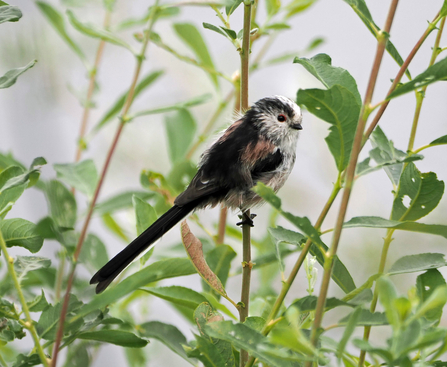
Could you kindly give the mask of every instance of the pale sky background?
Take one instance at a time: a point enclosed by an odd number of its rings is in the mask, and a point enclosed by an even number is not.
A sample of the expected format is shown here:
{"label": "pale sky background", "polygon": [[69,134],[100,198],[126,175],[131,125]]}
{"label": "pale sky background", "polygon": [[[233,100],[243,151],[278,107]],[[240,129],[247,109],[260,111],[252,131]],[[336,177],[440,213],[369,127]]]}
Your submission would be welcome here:
{"label": "pale sky background", "polygon": [[[0,75],[12,68],[23,66],[36,57],[38,63],[19,78],[15,86],[0,91],[0,152],[10,152],[27,166],[37,156],[44,156],[49,164],[42,169],[42,178],[49,179],[56,176],[51,164],[73,162],[82,108],[67,86],[83,92],[87,86],[86,71],[81,63],[46,21],[33,2],[18,0],[12,4],[20,7],[24,15],[18,23],[0,24]],[[282,33],[268,53],[267,58],[302,49],[315,37],[323,37],[326,42],[306,58],[322,52],[331,56],[333,65],[347,69],[357,81],[360,93],[364,95],[376,47],[375,39],[349,6],[341,0],[321,0],[309,9],[291,20],[292,29]],[[295,169],[280,194],[285,209],[315,222],[330,192],[337,173],[324,139],[327,135],[328,124],[305,112]],[[168,173],[170,166],[162,114],[138,118],[126,127],[120,141],[102,191],[101,199],[120,192],[139,188],[139,174],[143,168]],[[216,108],[217,98],[208,76],[201,70],[176,59],[151,43],[142,74],[152,70],[165,69],[165,75],[133,103],[132,111],[158,107],[206,93],[214,93],[214,100],[191,110],[201,129]],[[177,18],[158,22],[155,29],[169,45],[176,47],[183,54],[192,55],[189,49],[175,36],[170,22],[192,22],[201,30],[218,70],[230,75],[239,67],[239,57],[231,43],[218,34],[202,28],[201,22],[219,24],[213,10],[208,8],[184,7]],[[93,126],[121,93],[128,88],[135,64],[132,55],[125,49],[107,43],[98,75],[100,92],[95,99],[97,108],[92,110],[89,127]],[[377,271],[379,257],[385,230],[350,229],[343,232],[338,254],[359,285]],[[442,0],[400,0],[390,37],[404,59],[442,5]],[[301,67],[291,62],[257,71],[250,80],[250,102],[271,95],[280,94],[294,98],[299,88],[323,87]],[[389,218],[392,203],[391,184],[382,170],[357,180],[346,217],[373,215]],[[430,85],[423,106],[415,144],[416,149],[447,133],[447,82]],[[415,105],[414,94],[409,94],[391,102],[379,124],[398,149],[406,151]],[[401,255],[425,252],[445,252],[446,241],[443,237],[396,232],[389,254],[388,267]],[[33,189],[26,192],[7,217],[21,217],[36,222],[48,213],[46,203],[41,193]],[[427,149],[422,153],[426,158],[416,164],[421,172],[435,171],[441,180],[447,181],[446,146]],[[173,308],[163,301],[154,298],[150,303],[151,315],[139,321],[158,320],[175,324],[191,339],[191,326],[178,319]],[[93,140],[83,158],[93,158],[100,171],[118,120],[116,119]],[[147,349],[151,366],[189,365],[155,340]],[[396,63],[386,53],[372,103],[382,100],[398,70]],[[152,2],[118,0],[111,24],[130,17],[139,17]],[[79,18],[101,25],[104,14],[100,1],[85,1],[86,7],[72,7]],[[410,67],[413,77],[427,68],[436,33],[432,32]],[[123,365],[124,351],[118,347],[102,347],[93,365]],[[95,219],[89,228],[101,236],[108,248],[109,256],[119,251],[124,244],[104,230],[100,220]],[[84,36],[68,26],[69,33],[82,47],[89,59],[93,60],[98,41]],[[390,1],[376,0],[367,2],[374,19],[380,27],[384,24]],[[447,201],[444,197],[437,209],[420,221],[426,223],[447,224]],[[302,271],[289,294],[288,301],[305,296],[307,284]],[[393,277],[400,292],[404,295],[415,282],[417,273]],[[267,206],[258,210],[253,237],[262,237],[269,210]],[[185,285],[200,289],[197,275],[162,283]],[[240,277],[229,280],[227,289],[236,299],[239,295]],[[326,326],[338,320],[347,310],[337,309],[328,314],[324,321]],[[339,205],[337,200],[322,228],[332,228]],[[238,31],[242,23],[242,7],[232,15],[232,27]],[[215,129],[231,121],[232,111],[229,107],[221,117]],[[133,234],[133,213],[119,216]],[[55,244],[48,244],[40,255],[53,257],[56,250]],[[178,230],[174,229],[162,242],[179,242]],[[218,215],[214,209],[204,222],[210,226]],[[343,292],[333,283],[329,295],[340,296]],[[61,9],[75,1],[51,2]],[[224,96],[231,84],[220,79]],[[376,331],[372,337],[382,344],[385,338]],[[252,55],[256,55],[264,41],[254,44]],[[287,275],[296,257],[292,256],[287,263]],[[123,35],[138,48],[129,31]],[[262,3],[259,12],[260,19],[264,19],[265,11]],[[83,198],[78,195],[78,206],[84,208]],[[233,212],[228,221],[237,222],[237,216]],[[280,220],[281,225],[294,229],[288,222]],[[445,48],[447,38],[445,34],[440,45]],[[322,238],[330,244],[330,234]],[[163,254],[161,245],[154,250]],[[369,144],[361,156],[366,157]],[[340,329],[330,334],[336,337]],[[253,288],[259,287],[255,280]]]}

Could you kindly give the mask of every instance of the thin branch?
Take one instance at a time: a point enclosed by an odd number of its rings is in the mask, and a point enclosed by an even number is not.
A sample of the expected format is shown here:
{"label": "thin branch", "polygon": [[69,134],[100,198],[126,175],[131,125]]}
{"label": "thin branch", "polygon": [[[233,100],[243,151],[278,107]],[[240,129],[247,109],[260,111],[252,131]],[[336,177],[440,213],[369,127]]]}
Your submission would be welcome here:
{"label": "thin branch", "polygon": [[[102,40],[99,43],[95,58],[94,65],[90,73],[89,84],[82,117],[78,143],[77,145],[77,149],[75,158],[75,162],[79,162],[82,152],[85,148],[85,144],[84,139],[87,127],[91,104],[92,99],[95,86],[97,73],[98,69],[103,53],[106,41]],[[104,27],[106,29],[109,27],[111,14],[108,10],[105,12]]]}
{"label": "thin branch", "polygon": [[[249,66],[250,44],[251,18],[251,13],[252,5],[251,0],[244,0],[244,15],[243,32],[242,47],[240,51],[241,66],[240,91],[240,107],[242,113],[249,109]],[[242,226],[243,244],[243,264],[242,280],[241,299],[240,318],[240,322],[244,322],[249,313],[249,307],[250,285],[252,264],[251,261],[251,226],[247,223]],[[248,359],[248,352],[241,349],[240,354],[240,366],[244,367]],[[246,222],[250,219],[250,211],[246,210],[242,215]]]}
{"label": "thin branch", "polygon": [[45,367],[49,367],[49,362],[40,343],[39,337],[36,330],[34,326],[34,322],[30,314],[28,306],[21,288],[21,286],[14,268],[14,259],[8,255],[7,247],[2,234],[0,230],[0,248],[4,255],[5,262],[6,262],[9,274],[17,291],[22,307],[24,313],[27,321],[20,324],[23,326],[30,332],[33,339],[35,347],[34,347],[38,354],[42,363]]}
{"label": "thin branch", "polygon": [[[102,186],[113,155],[125,124],[128,118],[127,115],[133,100],[136,85],[140,74],[141,68],[149,42],[150,34],[156,18],[155,16],[156,10],[154,10],[149,20],[147,29],[144,33],[144,37],[141,52],[137,57],[136,67],[129,91],[122,112],[122,118],[110,147],[93,197],[90,203],[88,213],[81,231],[73,257],[73,263],[71,272],[68,280],[66,292],[64,298],[60,319],[53,351],[52,367],[56,367],[58,354],[63,335],[64,324],[68,308],[68,303],[71,289],[73,284],[77,262],[86,236],[88,227]],[[153,8],[156,9],[158,5],[158,0],[157,0]]]}
{"label": "thin branch", "polygon": [[[321,326],[322,319],[335,256],[337,252],[339,242],[347,209],[354,181],[355,171],[358,158],[362,145],[362,139],[367,119],[370,112],[369,108],[373,95],[376,82],[388,37],[397,6],[399,0],[393,0],[390,7],[384,28],[379,35],[377,49],[366,93],[362,111],[359,118],[350,159],[346,172],[346,179],[342,199],[330,249],[324,265],[324,273],[316,308],[315,317],[311,334],[311,343],[316,347],[318,338],[318,332]],[[306,365],[310,367],[313,362],[306,362]]]}

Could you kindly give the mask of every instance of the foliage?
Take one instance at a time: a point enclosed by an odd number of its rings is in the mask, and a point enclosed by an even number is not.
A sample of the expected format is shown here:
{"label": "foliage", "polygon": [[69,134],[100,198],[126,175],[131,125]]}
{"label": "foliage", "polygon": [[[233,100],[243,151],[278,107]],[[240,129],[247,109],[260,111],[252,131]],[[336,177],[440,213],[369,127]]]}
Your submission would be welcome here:
{"label": "foliage", "polygon": [[[211,137],[218,117],[240,89],[240,78],[220,72],[203,33],[224,39],[237,51],[241,52],[243,32],[233,28],[241,9],[248,5],[241,0],[160,4],[157,0],[136,19],[126,19],[119,24],[99,26],[92,23],[88,7],[65,8],[67,2],[57,5],[37,0],[36,6],[72,54],[85,65],[92,89],[80,100],[85,112],[91,108],[99,65],[79,36],[91,38],[87,41],[118,46],[116,50],[136,59],[135,77],[121,91],[89,133],[80,137],[78,144],[79,156],[93,144],[93,139],[115,121],[119,126],[116,141],[127,124],[141,116],[163,113],[167,138],[166,154],[171,164],[170,172],[142,171],[140,179],[142,189],[119,192],[97,203],[98,193],[106,176],[108,163],[99,171],[91,158],[51,165],[49,179],[40,177],[41,167],[48,163],[40,156],[32,162],[19,162],[12,153],[0,152],[0,240],[2,267],[0,290],[0,365],[19,367],[55,365],[54,345],[66,350],[64,366],[89,366],[103,343],[125,348],[129,366],[143,366],[147,364],[146,346],[156,339],[191,365],[237,367],[241,349],[252,356],[248,363],[275,367],[330,364],[335,359],[339,365],[349,366],[360,365],[417,366],[445,366],[444,355],[447,350],[447,331],[440,322],[447,299],[447,285],[441,270],[447,264],[442,253],[421,251],[415,254],[400,248],[401,256],[390,267],[385,267],[388,248],[395,232],[404,231],[447,239],[447,223],[424,223],[443,198],[445,183],[433,172],[421,172],[417,165],[424,158],[419,151],[447,144],[446,134],[418,149],[397,149],[381,128],[377,126],[369,139],[372,145],[367,158],[355,165],[356,180],[382,169],[389,178],[393,197],[390,203],[391,212],[378,216],[355,216],[338,224],[335,230],[387,229],[380,269],[361,284],[343,256],[330,256],[330,246],[321,225],[340,190],[346,187],[347,170],[352,158],[359,121],[375,108],[364,105],[354,77],[344,68],[333,65],[330,55],[320,53],[310,57],[278,55],[267,61],[253,60],[250,66],[252,72],[272,64],[293,61],[322,83],[322,88],[297,89],[295,102],[330,126],[325,141],[335,164],[334,189],[317,223],[286,209],[282,201],[272,189],[259,182],[253,190],[271,206],[272,213],[267,234],[260,236],[256,229],[252,242],[255,254],[253,274],[262,284],[262,289],[251,295],[250,317],[239,323],[237,315],[243,305],[234,296],[231,279],[242,272],[235,260],[242,237],[238,230],[227,223],[225,243],[220,243],[201,214],[190,217],[208,234],[206,238],[197,238],[186,223],[181,224],[181,238],[186,251],[181,252],[176,245],[161,255],[150,251],[126,270],[125,277],[98,296],[84,277],[69,276],[80,263],[92,274],[109,259],[105,242],[88,223],[92,215],[100,216],[110,234],[125,241],[146,229],[166,210],[195,174],[194,154],[202,142]],[[154,70],[140,76],[141,66],[145,60],[149,41],[174,57],[206,73],[209,90],[193,98],[130,112],[131,105],[165,76],[165,70]],[[249,27],[253,50],[258,46],[257,39],[267,39],[266,45],[287,30],[295,31],[290,22],[292,17],[303,16],[316,0],[292,0],[286,3],[275,0],[265,0],[266,16],[255,14]],[[426,88],[447,78],[447,58],[434,62],[443,49],[437,44],[433,49],[433,62],[413,79],[406,69],[408,80],[383,98],[382,104],[415,90],[419,109]],[[11,210],[28,190],[37,190],[46,197],[48,213],[36,223],[12,216]],[[155,298],[171,306],[165,311],[178,314],[194,331],[188,335],[180,326],[151,319],[146,302]],[[307,255],[308,292],[291,301],[283,299],[296,279],[285,259],[295,257],[297,272]],[[386,36],[376,24],[364,0],[344,0],[379,42]],[[218,17],[199,21],[204,27],[176,19],[182,6],[208,6]],[[341,290],[337,298],[314,293],[315,278],[319,277],[316,261]],[[197,132],[201,122],[193,113],[193,107],[216,100],[215,94],[219,100],[213,118],[201,135]],[[0,89],[13,88],[36,63],[34,59],[25,66],[1,72]],[[318,342],[311,338],[312,323],[335,308],[343,315],[335,325],[315,330]],[[361,339],[353,336],[356,328],[387,330],[388,340],[378,346],[366,336]],[[19,8],[0,1],[0,23],[20,22],[23,14]],[[394,284],[396,278],[415,273],[417,279],[407,295],[401,295]],[[185,276],[201,277],[201,289],[177,284],[178,278]],[[152,30],[162,21],[170,22],[176,40]],[[442,33],[447,9],[445,1],[440,14],[429,27]],[[383,46],[400,67],[404,62],[393,43],[389,41]],[[136,227],[133,232],[123,224],[120,212],[132,212]],[[104,1],[105,18],[115,11],[115,1]],[[275,225],[279,216],[289,222],[293,230]],[[41,256],[43,245],[47,254],[51,242],[55,260]],[[323,42],[317,37],[304,52],[311,52]],[[222,98],[223,83],[230,83],[231,91],[226,99]],[[338,338],[331,337],[327,330],[342,327]],[[139,29],[130,41],[124,31]],[[274,281],[279,273],[282,278],[282,289]],[[113,143],[106,158],[109,163],[115,147]],[[323,311],[318,315],[318,304],[322,298]],[[90,204],[87,214],[82,208],[85,202]],[[409,125],[413,139],[417,131]],[[378,301],[383,311],[375,310]],[[162,283],[171,278],[170,286]]]}

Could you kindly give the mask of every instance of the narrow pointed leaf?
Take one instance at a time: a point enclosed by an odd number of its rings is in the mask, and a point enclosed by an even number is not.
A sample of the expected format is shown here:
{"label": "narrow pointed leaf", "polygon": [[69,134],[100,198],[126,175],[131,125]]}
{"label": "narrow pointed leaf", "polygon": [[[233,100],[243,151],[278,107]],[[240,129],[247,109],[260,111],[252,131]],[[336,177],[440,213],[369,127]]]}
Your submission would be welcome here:
{"label": "narrow pointed leaf", "polygon": [[90,340],[108,343],[129,348],[142,348],[149,344],[147,340],[141,338],[130,332],[119,330],[97,330],[99,331],[85,332],[76,335],[78,339],[86,340]]}
{"label": "narrow pointed leaf", "polygon": [[107,213],[113,213],[120,210],[131,208],[133,205],[132,200],[134,196],[139,198],[145,201],[155,196],[155,194],[151,192],[143,191],[128,191],[113,196],[102,201],[96,205],[95,210],[95,214],[99,214],[99,215]]}
{"label": "narrow pointed leaf", "polygon": [[8,88],[16,83],[18,77],[26,71],[31,68],[36,64],[37,60],[33,60],[25,66],[21,68],[18,68],[10,70],[0,77],[0,89]]}
{"label": "narrow pointed leaf", "polygon": [[444,258],[445,255],[440,253],[423,253],[421,254],[404,256],[397,260],[391,267],[388,272],[389,275],[400,274],[405,273],[418,272],[441,267],[446,266],[447,264]]}
{"label": "narrow pointed leaf", "polygon": [[[93,129],[97,131],[103,127],[106,124],[112,120],[115,116],[119,114],[123,107],[128,94],[128,90],[119,97],[119,98],[109,109]],[[134,91],[133,100],[160,77],[165,73],[160,70],[158,71],[152,72],[143,77],[138,83]]]}
{"label": "narrow pointed leaf", "polygon": [[205,297],[199,293],[191,289],[185,287],[179,286],[170,286],[168,287],[142,288],[141,290],[148,293],[160,298],[178,305],[186,307],[194,310],[202,303],[208,301]]}
{"label": "narrow pointed leaf", "polygon": [[61,13],[48,3],[41,1],[37,1],[36,4],[50,23],[55,29],[56,31],[65,42],[75,53],[89,70],[88,62],[86,57],[81,49],[73,40],[68,34],[66,28],[64,19]]}
{"label": "narrow pointed leaf", "polygon": [[431,66],[425,71],[419,75],[409,82],[405,83],[399,87],[387,97],[387,100],[390,100],[394,98],[418,89],[438,81],[447,79],[447,57]]}
{"label": "narrow pointed leaf", "polygon": [[98,38],[115,45],[123,47],[129,50],[134,54],[136,53],[129,44],[108,30],[102,29],[94,25],[80,22],[77,18],[72,11],[68,10],[67,13],[70,22],[74,28],[85,35],[95,38]]}
{"label": "narrow pointed leaf", "polygon": [[16,22],[22,17],[22,13],[18,7],[14,6],[5,5],[6,3],[2,4],[2,2],[0,2],[0,24],[6,22]]}
{"label": "narrow pointed leaf", "polygon": [[150,283],[164,279],[194,274],[196,271],[189,260],[184,258],[170,258],[172,259],[162,260],[156,262],[129,276],[120,283],[113,287],[111,287],[104,292],[96,296],[90,303],[85,305],[80,312],[74,319],[75,320],[99,308],[101,308],[114,302],[137,289],[142,287]]}
{"label": "narrow pointed leaf", "polygon": [[158,217],[156,212],[154,208],[149,204],[135,195],[132,199],[135,210],[137,222],[136,224],[137,228],[137,235],[140,235],[142,233],[151,225],[156,221]]}
{"label": "narrow pointed leaf", "polygon": [[[200,33],[197,28],[193,25],[189,23],[174,23],[174,29],[177,34],[192,50],[200,61],[206,66],[212,69],[215,69],[214,64],[210,55],[207,47]],[[208,73],[214,85],[218,87],[219,83],[216,75],[212,73]]]}
{"label": "narrow pointed leaf", "polygon": [[64,181],[81,192],[85,194],[90,198],[92,197],[95,191],[97,183],[99,178],[97,170],[95,165],[92,159],[88,159],[77,163],[57,164],[52,165],[57,173],[57,177]]}
{"label": "narrow pointed leaf", "polygon": [[183,160],[194,138],[197,127],[196,121],[187,109],[181,109],[173,115],[167,115],[165,118],[166,130],[169,144],[168,145],[170,159],[173,164],[178,163]]}

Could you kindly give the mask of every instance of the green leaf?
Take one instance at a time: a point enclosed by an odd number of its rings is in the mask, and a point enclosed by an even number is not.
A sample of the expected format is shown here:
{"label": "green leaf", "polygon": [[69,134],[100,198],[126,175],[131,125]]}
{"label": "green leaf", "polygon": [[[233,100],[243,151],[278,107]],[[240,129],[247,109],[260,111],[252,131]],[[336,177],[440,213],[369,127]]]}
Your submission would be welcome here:
{"label": "green leaf", "polygon": [[98,295],[89,303],[84,306],[81,311],[73,320],[75,320],[97,309],[115,302],[126,295],[150,283],[164,279],[194,274],[196,271],[189,259],[183,258],[170,258],[172,259],[162,260],[156,262],[131,275],[115,286],[110,288]]}
{"label": "green leaf", "polygon": [[84,244],[81,250],[79,257],[79,261],[87,267],[90,271],[94,272],[108,262],[108,256],[106,247],[99,237],[91,233],[89,233],[85,239]]}
{"label": "green leaf", "polygon": [[68,34],[66,30],[64,18],[60,12],[56,10],[53,6],[46,2],[38,1],[37,0],[36,4],[50,23],[65,42],[75,53],[81,60],[88,70],[90,69],[89,64],[86,57],[83,52],[80,48],[72,39]]}
{"label": "green leaf", "polygon": [[432,317],[434,312],[436,313],[443,309],[443,308],[447,302],[447,286],[438,286],[430,295],[419,307],[416,311],[408,321],[409,322],[416,320],[422,316]]}
{"label": "green leaf", "polygon": [[291,17],[300,13],[308,8],[316,2],[316,0],[293,0],[293,1],[288,4],[287,4],[286,8],[287,12],[286,18],[287,18]]}
{"label": "green leaf", "polygon": [[[291,304],[290,307],[296,307],[302,312],[306,312],[315,311],[317,304],[317,297],[309,295],[299,299]],[[334,308],[342,306],[355,307],[355,304],[351,304],[342,300],[333,297],[326,299],[325,308],[326,311]]]}
{"label": "green leaf", "polygon": [[132,198],[134,209],[135,207],[137,234],[139,235],[145,231],[148,228],[156,221],[158,217],[156,212],[154,208],[148,203],[144,201],[137,196],[135,196]]}
{"label": "green leaf", "polygon": [[0,220],[0,230],[6,243],[7,247],[18,246],[25,248],[31,252],[34,253],[38,252],[41,248],[43,244],[43,238],[36,234],[36,225],[26,220],[19,218],[14,219]]}
{"label": "green leaf", "polygon": [[[174,23],[174,29],[179,37],[190,47],[197,57],[203,64],[209,68],[214,70],[215,68],[207,47],[200,33],[197,28],[193,25],[188,23]],[[219,86],[218,80],[216,75],[212,73],[208,73],[215,87]]]}
{"label": "green leaf", "polygon": [[[122,109],[126,100],[129,91],[127,91],[121,95],[109,109],[97,124],[94,128],[94,131],[98,131],[100,129],[106,124],[112,120]],[[133,100],[160,77],[165,73],[160,70],[149,73],[144,76],[138,83],[134,90]]]}
{"label": "green leaf", "polygon": [[120,210],[131,208],[133,205],[133,196],[137,197],[145,201],[154,197],[155,195],[154,193],[145,191],[128,191],[113,196],[103,201],[96,205],[95,210],[95,214],[101,215],[107,213],[113,213]]}
{"label": "green leaf", "polygon": [[212,95],[210,94],[206,94],[195,97],[188,100],[171,105],[163,107],[153,108],[155,109],[144,110],[137,112],[130,117],[133,118],[139,117],[145,115],[149,115],[162,113],[174,111],[181,111],[187,108],[202,104],[207,102],[211,99]]}
{"label": "green leaf", "polygon": [[227,4],[226,7],[226,15],[229,16],[236,10],[243,1],[244,0],[229,0],[228,6]]}
{"label": "green leaf", "polygon": [[330,133],[325,139],[336,162],[337,168],[340,172],[346,168],[349,161],[360,111],[360,106],[354,94],[344,87],[339,85],[335,85],[327,90],[313,89],[299,90],[297,96],[297,104],[306,106],[309,111],[319,118],[331,124]]}
{"label": "green leaf", "polygon": [[380,301],[384,308],[387,319],[394,328],[398,326],[400,322],[398,311],[396,307],[396,303],[397,295],[396,290],[389,277],[383,276],[377,280],[376,285],[379,296]]}
{"label": "green leaf", "polygon": [[[430,269],[417,277],[416,284],[417,295],[422,302],[424,302],[431,296],[435,289],[442,286],[446,286],[446,282],[442,275],[438,270],[434,269]],[[428,312],[425,316],[427,319],[432,321],[439,320],[442,315],[443,307]]]}
{"label": "green leaf", "polygon": [[281,1],[279,0],[267,0],[265,3],[266,8],[268,16],[270,17],[275,15],[276,14],[277,14],[281,7]]}
{"label": "green leaf", "polygon": [[40,174],[40,167],[46,164],[46,159],[39,157],[34,159],[31,165],[29,170],[24,170],[20,167],[8,167],[12,170],[6,169],[4,175],[0,176],[0,187],[1,189],[0,194],[5,191],[24,184],[27,184],[27,187],[31,187],[36,183],[39,178]]}
{"label": "green leaf", "polygon": [[343,335],[338,345],[337,352],[337,358],[341,359],[343,356],[346,347],[348,342],[360,320],[361,312],[363,311],[361,307],[357,307],[349,316]]}
{"label": "green leaf", "polygon": [[[223,287],[225,287],[229,274],[231,268],[231,264],[232,260],[236,257],[236,253],[233,248],[227,245],[220,245],[215,248],[206,254],[206,261],[210,268],[217,276],[221,282]],[[218,300],[221,295],[214,291],[206,282],[202,281],[202,287],[205,292],[211,292]]]}
{"label": "green leaf", "polygon": [[437,139],[436,139],[430,143],[430,146],[440,145],[444,145],[447,144],[447,135],[445,135],[441,137]]}
{"label": "green leaf", "polygon": [[18,277],[19,283],[26,277],[27,273],[43,268],[48,268],[51,264],[51,260],[47,258],[31,256],[18,256],[14,262],[14,267]]}
{"label": "green leaf", "polygon": [[[195,353],[199,359],[207,365],[214,367],[213,363],[209,364],[209,362],[218,361],[218,365],[227,366],[235,366],[235,360],[231,343],[227,341],[211,338],[207,333],[205,326],[208,324],[218,322],[223,320],[223,317],[208,303],[201,303],[196,309],[193,316],[200,333],[204,338],[203,345],[198,345],[198,352]],[[193,356],[190,351],[187,355]]]}
{"label": "green leaf", "polygon": [[0,24],[6,22],[16,22],[22,17],[22,13],[18,7],[14,6],[10,6],[6,3],[0,2]]}
{"label": "green leaf", "polygon": [[[361,309],[361,312],[357,321],[357,325],[360,326],[371,326],[388,325],[388,321],[385,314],[380,312],[371,313],[370,311],[365,309]],[[346,324],[349,320],[352,314],[352,313],[341,319],[338,323],[341,324]]]}
{"label": "green leaf", "polygon": [[41,294],[36,297],[33,301],[27,303],[30,312],[40,312],[44,310],[48,305],[43,289],[42,288],[41,293]]}
{"label": "green leaf", "polygon": [[18,354],[15,362],[13,366],[11,367],[29,367],[42,364],[41,360],[38,354],[36,353],[35,353],[28,356],[27,356],[23,354]]}
{"label": "green leaf", "polygon": [[288,243],[295,245],[300,246],[306,238],[305,236],[300,233],[286,229],[280,226],[276,227],[278,228],[268,228],[269,233],[274,237],[276,241],[278,241]]}
{"label": "green leaf", "polygon": [[67,10],[67,14],[70,22],[74,28],[85,35],[95,38],[101,39],[109,43],[126,48],[134,54],[136,55],[136,53],[129,44],[108,30],[102,29],[94,25],[87,23],[83,23],[79,21],[72,11]]}
{"label": "green leaf", "polygon": [[373,228],[391,228],[408,231],[424,233],[442,236],[447,239],[447,225],[434,225],[415,222],[403,222],[385,219],[385,218],[369,216],[363,217],[355,217],[348,221],[344,223],[343,228],[354,228],[358,227]]}
{"label": "green leaf", "polygon": [[291,29],[291,26],[285,23],[273,23],[266,26],[265,29],[270,30],[280,30]]}
{"label": "green leaf", "polygon": [[180,286],[170,286],[168,287],[146,288],[142,288],[141,290],[148,293],[177,305],[183,306],[188,308],[194,310],[202,303],[208,301],[205,297],[199,293],[191,289]]}
{"label": "green leaf", "polygon": [[[378,125],[374,130],[371,136],[371,142],[374,148],[370,153],[370,157],[376,161],[380,165],[392,161],[405,161],[409,156],[404,152],[395,148],[393,142],[388,139],[381,128]],[[394,186],[397,186],[403,169],[403,163],[402,163],[384,167],[384,169],[391,181]]]}
{"label": "green leaf", "polygon": [[33,60],[25,66],[21,68],[13,69],[7,71],[4,75],[0,77],[0,89],[8,88],[16,83],[17,78],[26,71],[31,68],[36,64],[37,60]]}
{"label": "green leaf", "polygon": [[361,106],[362,102],[360,94],[358,90],[356,81],[347,70],[339,67],[335,67],[331,65],[332,60],[328,54],[318,54],[310,59],[296,57],[293,62],[300,64],[310,73],[316,78],[328,89],[329,89],[336,85],[344,87],[353,95],[358,105]]}
{"label": "green leaf", "polygon": [[418,89],[438,81],[447,79],[447,58],[442,59],[444,60],[439,61],[417,76],[412,80],[397,87],[386,99],[389,100]]}
{"label": "green leaf", "polygon": [[269,342],[266,337],[247,326],[243,324],[234,324],[230,321],[220,321],[206,324],[205,328],[205,332],[209,335],[215,338],[225,340],[233,344],[236,348],[240,348],[247,351],[252,356],[256,357],[262,362],[275,367],[289,367],[296,366],[296,362],[302,362],[303,358],[296,354],[278,347],[278,346]]}
{"label": "green leaf", "polygon": [[168,140],[168,146],[170,159],[173,164],[177,163],[183,160],[194,138],[197,127],[196,121],[187,109],[181,109],[173,115],[167,115],[165,118],[166,129]]}
{"label": "green leaf", "polygon": [[[378,38],[380,29],[374,22],[367,6],[365,0],[343,0],[348,4],[349,4],[354,11],[360,18],[376,39]],[[386,44],[386,50],[399,66],[402,66],[404,61],[400,55],[395,47],[389,39]],[[410,71],[407,69],[405,73],[411,79]]]}
{"label": "green leaf", "polygon": [[57,177],[63,180],[71,186],[85,194],[90,198],[92,197],[95,191],[98,180],[98,174],[94,163],[92,159],[88,159],[77,163],[57,164],[52,165],[57,173]]}
{"label": "green leaf", "polygon": [[11,188],[4,190],[3,188],[7,183],[11,183],[13,179],[20,176],[24,174],[24,169],[20,167],[16,166],[11,166],[3,170],[0,174],[0,218],[4,218],[13,205],[23,193],[27,185],[26,181],[17,186],[8,184]]}
{"label": "green leaf", "polygon": [[[254,191],[276,209],[277,209],[279,213],[293,224],[311,239],[313,243],[310,249],[311,254],[316,257],[318,262],[324,267],[325,258],[322,252],[326,253],[328,251],[328,247],[322,241],[317,230],[312,225],[307,217],[299,217],[292,214],[281,209],[281,200],[276,195],[272,189],[259,182],[252,190]],[[335,282],[344,292],[348,293],[356,289],[353,279],[344,265],[336,255],[334,261],[332,278]]]}
{"label": "green leaf", "polygon": [[98,331],[86,332],[78,334],[77,337],[78,339],[99,341],[130,348],[141,348],[145,347],[148,343],[148,341],[141,338],[132,333],[126,331],[118,330],[100,330]]}
{"label": "green leaf", "polygon": [[230,36],[220,27],[213,25],[209,23],[204,23],[206,22],[202,23],[202,24],[205,29],[208,29],[220,34],[227,38]]}
{"label": "green leaf", "polygon": [[440,253],[423,253],[421,254],[404,256],[397,260],[391,267],[388,272],[389,275],[392,275],[405,273],[418,272],[430,269],[435,269],[441,267],[446,266],[447,264],[444,258],[445,255]]}
{"label": "green leaf", "polygon": [[146,338],[154,339],[158,340],[164,344],[175,353],[191,363],[187,356],[183,346],[187,344],[187,341],[185,337],[175,326],[167,324],[157,321],[151,321],[138,326],[138,328],[140,335]]}
{"label": "green leaf", "polygon": [[[40,337],[46,340],[54,340],[56,336],[57,326],[59,322],[62,308],[62,304],[60,302],[54,306],[50,304],[41,314],[38,322],[36,325],[36,329]],[[82,303],[71,293],[67,310],[67,315],[68,317],[72,316],[76,311],[77,313],[82,305]],[[66,335],[76,331],[83,324],[77,323],[73,323],[73,324],[65,326],[64,333]]]}
{"label": "green leaf", "polygon": [[[422,174],[413,163],[408,163],[402,173],[392,210],[391,219],[403,221],[404,220],[413,221],[423,217],[432,211],[438,204],[442,197],[444,190],[444,182],[438,180],[436,174],[432,172]],[[411,199],[410,203],[404,203],[403,201],[408,198]]]}
{"label": "green leaf", "polygon": [[56,180],[50,180],[45,186],[45,191],[49,205],[51,216],[54,221],[59,227],[66,228],[74,228],[77,217],[77,206],[76,201],[72,193],[60,182]]}
{"label": "green leaf", "polygon": [[120,238],[125,242],[129,243],[130,241],[129,237],[128,237],[124,231],[111,214],[107,213],[106,213],[102,215],[102,218],[103,222],[110,231]]}
{"label": "green leaf", "polygon": [[187,354],[189,358],[195,358],[199,360],[203,363],[204,367],[218,367],[235,366],[233,357],[233,364],[227,364],[222,356],[219,351],[217,345],[213,343],[207,338],[195,335],[196,343],[196,348],[192,349],[188,347],[185,347]]}

